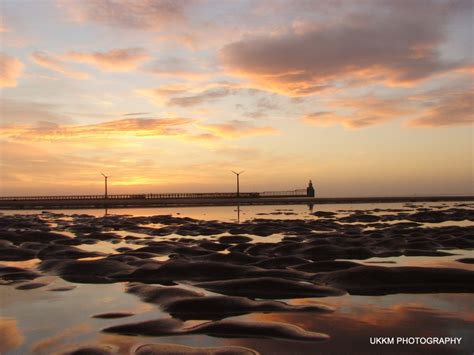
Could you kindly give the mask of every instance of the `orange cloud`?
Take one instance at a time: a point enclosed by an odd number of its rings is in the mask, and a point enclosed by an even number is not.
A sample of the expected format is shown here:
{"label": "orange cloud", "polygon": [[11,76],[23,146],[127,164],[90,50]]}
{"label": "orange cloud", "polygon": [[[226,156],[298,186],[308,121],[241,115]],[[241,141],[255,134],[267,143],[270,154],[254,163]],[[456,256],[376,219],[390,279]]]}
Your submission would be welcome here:
{"label": "orange cloud", "polygon": [[275,128],[267,126],[255,126],[249,123],[242,121],[234,120],[227,123],[217,124],[204,124],[200,125],[200,127],[213,133],[219,136],[230,138],[240,138],[246,136],[262,135],[266,135],[277,134],[278,132]]}
{"label": "orange cloud", "polygon": [[36,51],[32,53],[30,57],[35,63],[48,69],[59,73],[65,76],[76,79],[83,80],[88,79],[89,75],[85,73],[71,69],[60,59],[56,57],[45,52],[40,51]]}
{"label": "orange cloud", "polygon": [[364,128],[370,126],[383,123],[409,115],[412,111],[409,102],[404,102],[400,99],[393,99],[381,98],[373,96],[365,96],[356,98],[347,98],[337,99],[330,102],[329,106],[337,110],[335,111],[321,111],[306,114],[301,120],[305,123],[320,126],[330,126],[336,124],[340,124],[347,128],[354,129]]}
{"label": "orange cloud", "polygon": [[111,71],[129,71],[134,69],[142,63],[150,59],[150,57],[143,49],[137,48],[128,48],[126,49],[116,49],[105,52],[101,52],[87,53],[71,51],[65,55],[65,58],[76,62],[92,64],[102,70]]}
{"label": "orange cloud", "polygon": [[17,79],[21,74],[23,70],[23,66],[22,62],[15,58],[0,52],[0,87],[13,87],[17,86]]}
{"label": "orange cloud", "polygon": [[258,90],[250,86],[228,82],[217,82],[203,85],[195,84],[173,84],[163,85],[155,89],[142,89],[136,90],[137,94],[150,98],[154,102],[160,105],[165,105],[185,107],[189,107],[198,105],[223,98],[227,96],[235,95],[246,90],[254,91]]}
{"label": "orange cloud", "polygon": [[124,119],[89,125],[59,125],[49,122],[41,122],[36,126],[5,126],[0,128],[0,135],[11,139],[28,140],[46,140],[83,139],[123,137],[145,137],[168,136],[183,134],[185,132],[183,127],[194,121],[186,118],[152,119],[136,119]]}
{"label": "orange cloud", "polygon": [[435,103],[430,103],[426,109],[416,118],[408,122],[407,125],[411,127],[443,127],[448,126],[471,125],[474,123],[474,95],[471,87],[469,90],[465,91],[451,93],[435,100]]}
{"label": "orange cloud", "polygon": [[420,3],[404,6],[402,1],[387,4],[383,11],[376,7],[371,14],[353,15],[327,25],[309,26],[303,31],[296,29],[269,35],[248,36],[241,40],[224,46],[220,53],[220,60],[228,74],[246,78],[271,90],[293,96],[302,96],[314,94],[338,83],[356,80],[361,84],[380,82],[392,84],[412,84],[441,73],[455,69],[465,64],[444,61],[440,56],[438,49],[444,40],[444,30],[451,13],[451,7],[447,5]]}

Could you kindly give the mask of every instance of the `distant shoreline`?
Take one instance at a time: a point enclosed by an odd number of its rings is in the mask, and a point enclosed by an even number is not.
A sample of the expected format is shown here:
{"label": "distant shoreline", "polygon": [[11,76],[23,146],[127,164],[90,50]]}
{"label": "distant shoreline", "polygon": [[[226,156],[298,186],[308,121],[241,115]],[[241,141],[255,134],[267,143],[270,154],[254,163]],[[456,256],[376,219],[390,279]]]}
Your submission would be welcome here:
{"label": "distant shoreline", "polygon": [[174,206],[187,207],[210,206],[249,205],[273,205],[296,204],[350,204],[373,203],[408,203],[425,202],[474,201],[474,196],[407,196],[405,197],[348,197],[326,198],[299,197],[249,198],[224,198],[220,199],[206,198],[200,198],[154,199],[121,199],[65,200],[30,200],[14,201],[10,200],[0,201],[0,210],[46,209],[75,209],[98,208],[123,208],[146,207],[167,207]]}

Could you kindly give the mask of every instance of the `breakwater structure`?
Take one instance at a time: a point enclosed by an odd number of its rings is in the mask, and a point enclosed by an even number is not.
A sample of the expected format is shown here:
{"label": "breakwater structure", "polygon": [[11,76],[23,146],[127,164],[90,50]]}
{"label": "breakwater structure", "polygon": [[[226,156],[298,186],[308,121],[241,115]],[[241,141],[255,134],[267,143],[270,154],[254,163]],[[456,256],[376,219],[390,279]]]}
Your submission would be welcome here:
{"label": "breakwater structure", "polygon": [[310,180],[307,188],[287,191],[244,192],[194,193],[127,194],[85,195],[43,196],[18,196],[0,197],[0,209],[58,209],[81,208],[105,208],[144,207],[187,206],[213,206],[236,205],[271,205],[294,204],[330,204],[345,203],[349,204],[366,203],[429,202],[456,201],[474,201],[474,196],[470,195],[438,196],[406,196],[384,197],[315,197],[315,190]]}
{"label": "breakwater structure", "polygon": [[315,195],[315,191],[311,181],[306,189],[299,189],[287,191],[243,192],[238,191],[235,193],[228,192],[208,193],[180,193],[138,194],[107,194],[107,192],[103,195],[74,195],[52,196],[22,196],[0,197],[0,209],[23,209],[54,208],[77,208],[132,207],[162,206],[179,205],[183,206],[253,204],[274,204],[279,201],[286,201],[280,203],[312,203]]}

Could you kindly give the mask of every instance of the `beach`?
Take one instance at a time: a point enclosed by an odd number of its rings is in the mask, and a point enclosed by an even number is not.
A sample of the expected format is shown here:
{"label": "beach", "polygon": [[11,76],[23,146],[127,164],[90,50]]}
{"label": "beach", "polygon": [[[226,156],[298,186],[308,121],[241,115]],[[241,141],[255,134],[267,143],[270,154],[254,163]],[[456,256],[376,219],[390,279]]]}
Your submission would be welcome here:
{"label": "beach", "polygon": [[0,316],[0,353],[10,354],[337,354],[346,353],[383,354],[414,353],[453,354],[470,352],[474,348],[472,296],[474,292],[474,201],[407,202],[369,203],[352,204],[185,207],[26,211],[4,210],[0,217],[0,298],[2,309]]}

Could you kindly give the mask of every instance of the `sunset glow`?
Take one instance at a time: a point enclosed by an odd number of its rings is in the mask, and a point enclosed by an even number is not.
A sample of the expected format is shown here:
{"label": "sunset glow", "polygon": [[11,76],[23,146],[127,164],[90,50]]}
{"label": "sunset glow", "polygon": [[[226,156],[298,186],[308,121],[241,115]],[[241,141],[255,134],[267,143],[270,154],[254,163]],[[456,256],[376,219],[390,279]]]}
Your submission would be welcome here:
{"label": "sunset glow", "polygon": [[347,196],[450,194],[474,194],[474,182],[473,1],[306,1],[274,0],[252,1],[188,0],[58,0],[28,1],[2,0],[0,11],[0,195],[85,194],[103,192],[102,172],[109,174],[109,193],[207,192],[234,191],[236,179],[230,170],[246,170],[241,179],[241,191],[289,190],[304,188],[312,178],[318,197]]}

